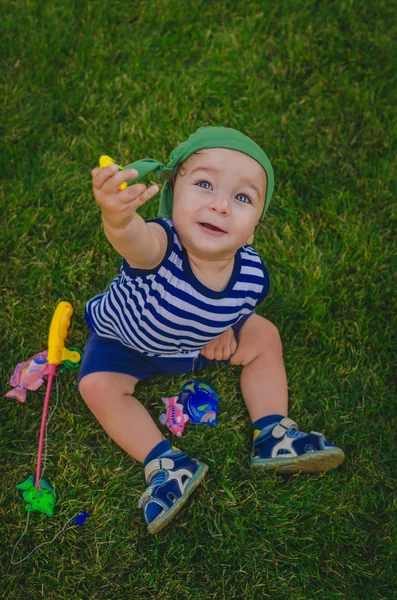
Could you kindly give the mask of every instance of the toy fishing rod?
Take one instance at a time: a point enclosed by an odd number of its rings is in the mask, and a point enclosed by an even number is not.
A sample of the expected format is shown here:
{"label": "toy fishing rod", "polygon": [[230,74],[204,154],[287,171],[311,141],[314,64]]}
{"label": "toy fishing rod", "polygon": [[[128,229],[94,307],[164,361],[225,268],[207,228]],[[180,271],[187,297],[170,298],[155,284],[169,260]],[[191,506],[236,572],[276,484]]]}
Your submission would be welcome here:
{"label": "toy fishing rod", "polygon": [[[74,354],[67,350],[64,346],[73,312],[73,306],[68,302],[62,301],[57,306],[51,321],[48,340],[48,379],[42,417],[39,440],[37,465],[36,470],[35,485],[38,491],[40,491],[40,478],[42,453],[46,424],[48,409],[53,381],[56,374],[57,366],[64,360],[69,358],[73,361],[73,357],[66,354]],[[79,356],[77,360],[81,360]]]}
{"label": "toy fishing rod", "polygon": [[69,302],[62,301],[57,305],[51,321],[48,339],[48,353],[47,357],[48,365],[48,377],[40,430],[36,471],[35,480],[32,476],[16,487],[24,491],[23,498],[28,502],[24,509],[28,511],[39,511],[49,516],[53,515],[53,510],[56,500],[56,496],[55,492],[47,482],[40,478],[43,446],[47,419],[48,408],[50,400],[52,386],[58,365],[62,362],[76,365],[81,361],[81,354],[75,349],[65,349],[65,342],[70,324],[73,308]]}
{"label": "toy fishing rod", "polygon": [[[48,339],[48,351],[40,354],[47,354],[47,368],[46,373],[48,377],[40,431],[36,472],[36,477],[31,476],[22,483],[15,487],[23,491],[23,498],[26,502],[25,509],[27,513],[27,522],[24,532],[15,545],[11,557],[11,564],[18,565],[29,557],[39,548],[53,542],[65,529],[68,524],[74,519],[75,525],[82,526],[89,515],[85,510],[80,512],[68,519],[61,529],[51,540],[43,542],[34,548],[24,558],[14,562],[14,554],[19,544],[25,535],[29,521],[29,516],[32,511],[37,511],[52,517],[56,499],[56,493],[47,482],[39,477],[42,473],[41,465],[43,446],[47,424],[47,415],[53,381],[57,373],[57,367],[63,363],[59,373],[66,369],[79,368],[83,353],[78,348],[72,347],[66,350],[65,343],[74,307],[68,302],[62,301],[57,305],[51,321]],[[37,379],[30,388],[26,389],[37,389]],[[22,380],[16,378],[14,386]],[[18,396],[13,396],[24,402]]]}

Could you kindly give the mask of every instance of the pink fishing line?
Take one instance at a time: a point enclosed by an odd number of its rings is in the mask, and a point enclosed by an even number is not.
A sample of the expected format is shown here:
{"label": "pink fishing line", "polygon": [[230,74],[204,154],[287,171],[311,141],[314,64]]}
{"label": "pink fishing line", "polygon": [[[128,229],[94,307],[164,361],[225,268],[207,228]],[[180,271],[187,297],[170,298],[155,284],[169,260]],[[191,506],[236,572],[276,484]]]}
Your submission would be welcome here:
{"label": "pink fishing line", "polygon": [[43,444],[45,432],[47,415],[53,379],[56,375],[56,365],[52,364],[48,364],[48,378],[45,398],[42,417],[39,440],[38,453],[35,484],[37,489],[40,490],[40,481],[41,465]]}

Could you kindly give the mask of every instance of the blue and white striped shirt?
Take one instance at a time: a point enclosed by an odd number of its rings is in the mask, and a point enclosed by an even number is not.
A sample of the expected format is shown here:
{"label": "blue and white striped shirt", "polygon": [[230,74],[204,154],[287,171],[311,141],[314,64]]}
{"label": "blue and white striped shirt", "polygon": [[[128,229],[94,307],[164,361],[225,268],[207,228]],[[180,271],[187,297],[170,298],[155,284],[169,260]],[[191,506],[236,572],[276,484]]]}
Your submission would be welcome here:
{"label": "blue and white striped shirt", "polygon": [[202,348],[240,320],[245,315],[252,313],[257,305],[267,296],[269,289],[269,276],[265,266],[258,254],[249,245],[244,245],[236,252],[234,268],[229,282],[223,291],[215,291],[204,286],[195,276],[191,268],[186,251],[182,246],[170,219],[153,219],[165,229],[168,238],[167,251],[160,265],[151,270],[133,269],[124,258],[119,275],[113,280],[105,293],[96,296],[87,302],[85,310],[86,321],[90,328],[102,337],[118,340],[124,345],[148,356],[166,357],[197,356]]}

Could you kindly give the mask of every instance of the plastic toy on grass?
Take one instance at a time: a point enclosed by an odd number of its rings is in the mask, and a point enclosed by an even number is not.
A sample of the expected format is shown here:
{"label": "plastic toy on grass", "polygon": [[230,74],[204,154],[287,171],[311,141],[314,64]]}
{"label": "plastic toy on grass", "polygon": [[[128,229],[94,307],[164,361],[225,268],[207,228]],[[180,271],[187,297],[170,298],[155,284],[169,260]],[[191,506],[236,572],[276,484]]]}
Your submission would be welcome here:
{"label": "plastic toy on grass", "polygon": [[178,437],[182,436],[185,426],[186,422],[189,421],[189,417],[183,412],[183,406],[177,403],[178,399],[178,396],[174,396],[169,398],[162,398],[163,401],[167,408],[166,413],[160,414],[160,422],[163,424],[168,426],[168,429]]}
{"label": "plastic toy on grass", "polygon": [[48,377],[47,386],[42,416],[39,440],[36,474],[35,481],[32,476],[22,483],[16,486],[24,491],[23,497],[27,504],[24,509],[28,511],[40,511],[47,515],[52,515],[56,497],[54,490],[40,477],[42,452],[45,432],[48,408],[53,380],[56,375],[57,366],[64,360],[80,361],[81,357],[79,352],[70,352],[64,346],[70,324],[71,315],[73,314],[73,306],[68,302],[60,302],[57,306],[52,318],[48,340],[48,351],[47,355],[48,367],[47,371]]}
{"label": "plastic toy on grass", "polygon": [[52,517],[56,499],[56,495],[53,489],[42,479],[40,479],[40,490],[35,487],[33,475],[24,482],[15,487],[24,491],[23,498],[27,503],[24,509],[29,512],[34,511],[39,511]]}
{"label": "plastic toy on grass", "polygon": [[83,526],[86,520],[90,515],[86,511],[82,511],[76,516],[75,521],[75,525],[79,526]]}
{"label": "plastic toy on grass", "polygon": [[[119,171],[123,171],[123,168],[117,164],[116,163],[110,156],[105,155],[101,155],[99,160],[99,164],[100,168],[104,168],[113,164],[117,166]],[[119,187],[120,191],[121,191],[127,188],[127,182],[123,182]]]}
{"label": "plastic toy on grass", "polygon": [[36,391],[44,382],[44,377],[46,377],[48,373],[47,358],[47,350],[34,355],[25,361],[18,363],[10,380],[10,384],[14,389],[7,392],[5,396],[8,398],[14,398],[21,402],[25,402],[27,390]]}
{"label": "plastic toy on grass", "polygon": [[198,424],[207,424],[213,426],[217,425],[217,418],[219,402],[218,396],[211,386],[203,382],[198,382],[193,380],[188,382],[184,385],[180,394],[169,398],[162,398],[168,410],[160,416],[160,422],[168,427],[170,431],[179,437],[183,434],[185,424],[189,421]]}
{"label": "plastic toy on grass", "polygon": [[[41,460],[44,438],[50,417],[47,422],[47,414],[53,378],[60,373],[68,369],[74,369],[80,366],[83,353],[77,348],[73,347],[66,349],[64,345],[73,312],[73,306],[67,302],[60,302],[57,306],[52,318],[50,328],[48,340],[48,350],[33,357],[24,363],[20,363],[15,371],[14,376],[21,371],[22,367],[25,363],[29,364],[41,354],[39,363],[43,369],[40,375],[44,375],[44,365],[46,365],[46,374],[48,378],[41,423],[36,472],[36,478],[31,476],[16,487],[23,491],[23,498],[26,502],[25,509],[27,513],[27,523],[23,533],[14,546],[11,557],[11,564],[18,565],[23,562],[41,547],[51,544],[61,535],[69,523],[74,519],[75,525],[82,526],[89,515],[85,510],[74,515],[66,521],[63,526],[52,539],[41,543],[33,548],[28,554],[19,560],[15,561],[14,556],[18,546],[25,535],[29,523],[30,513],[34,511],[40,512],[48,516],[53,516],[56,499],[56,493],[48,483],[39,476],[44,472],[45,467],[41,471]],[[38,389],[32,386],[28,387],[24,380],[26,396],[26,389]],[[57,373],[57,368],[62,362],[62,366]],[[31,368],[29,372],[35,373],[35,369]],[[47,450],[47,444],[45,439],[45,450]]]}
{"label": "plastic toy on grass", "polygon": [[[45,350],[34,355],[25,361],[18,363],[10,380],[10,384],[13,388],[4,395],[8,398],[15,398],[21,403],[25,402],[27,390],[32,391],[36,391],[44,382],[44,378],[48,377],[48,365],[47,358],[48,352]],[[82,351],[74,346],[67,349],[63,348],[62,359],[62,365],[57,374],[65,372],[66,370],[79,368],[81,364]]]}
{"label": "plastic toy on grass", "polygon": [[204,423],[213,426],[217,425],[217,418],[219,403],[219,397],[211,386],[205,383],[192,380],[187,382],[183,387],[179,395],[178,401],[183,407],[185,412],[192,423]]}

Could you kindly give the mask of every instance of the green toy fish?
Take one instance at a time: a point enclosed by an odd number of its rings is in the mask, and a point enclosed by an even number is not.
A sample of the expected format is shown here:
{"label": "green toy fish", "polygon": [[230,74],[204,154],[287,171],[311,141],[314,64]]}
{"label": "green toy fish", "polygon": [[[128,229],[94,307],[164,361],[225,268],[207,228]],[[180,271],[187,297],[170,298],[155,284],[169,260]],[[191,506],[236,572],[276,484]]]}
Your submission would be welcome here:
{"label": "green toy fish", "polygon": [[56,496],[55,492],[44,480],[40,479],[40,490],[37,489],[35,485],[33,475],[23,482],[15,487],[24,491],[23,498],[27,503],[24,510],[29,512],[34,511],[38,511],[43,513],[48,516],[52,516],[54,507],[55,506]]}

